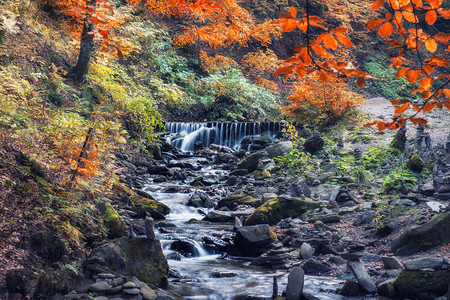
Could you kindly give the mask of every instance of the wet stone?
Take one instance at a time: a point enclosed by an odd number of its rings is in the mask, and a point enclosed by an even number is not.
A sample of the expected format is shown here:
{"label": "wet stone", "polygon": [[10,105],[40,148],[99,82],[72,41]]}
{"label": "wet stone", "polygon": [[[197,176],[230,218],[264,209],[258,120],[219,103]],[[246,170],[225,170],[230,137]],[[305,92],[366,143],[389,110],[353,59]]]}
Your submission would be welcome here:
{"label": "wet stone", "polygon": [[381,258],[384,266],[387,269],[394,269],[403,268],[403,266],[401,262],[395,257],[394,257],[385,256]]}
{"label": "wet stone", "polygon": [[101,273],[97,274],[98,277],[102,279],[113,279],[117,277],[116,275],[109,273]]}
{"label": "wet stone", "polygon": [[101,282],[97,282],[91,285],[88,290],[91,292],[103,292],[111,288],[111,287],[108,283],[104,281],[99,281]]}
{"label": "wet stone", "polygon": [[129,281],[125,283],[124,282],[123,287],[124,289],[135,288],[138,286],[134,283],[135,282]]}
{"label": "wet stone", "polygon": [[126,288],[128,289],[123,289],[123,294],[130,295],[138,295],[140,291],[140,289],[136,288]]}

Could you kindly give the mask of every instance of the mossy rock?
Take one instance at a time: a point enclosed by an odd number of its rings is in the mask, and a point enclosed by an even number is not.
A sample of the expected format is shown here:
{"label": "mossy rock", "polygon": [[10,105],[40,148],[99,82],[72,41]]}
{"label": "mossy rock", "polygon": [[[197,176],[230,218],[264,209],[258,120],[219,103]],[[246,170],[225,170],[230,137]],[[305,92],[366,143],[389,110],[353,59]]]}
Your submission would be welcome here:
{"label": "mossy rock", "polygon": [[401,234],[393,239],[391,243],[391,252],[397,255],[409,255],[443,245],[450,243],[450,211],[436,215],[426,223],[422,225],[413,226],[409,228]]}
{"label": "mossy rock", "polygon": [[238,164],[237,169],[246,169],[249,173],[254,172],[257,168],[259,160],[265,157],[271,158],[279,156],[291,151],[293,148],[292,142],[288,141],[287,142],[283,142],[272,145],[267,148],[263,150],[258,151],[250,155],[245,158]]}
{"label": "mossy rock", "polygon": [[421,157],[417,154],[414,154],[409,160],[407,164],[409,169],[414,172],[421,172],[425,166],[425,164]]}
{"label": "mossy rock", "polygon": [[123,220],[114,208],[110,203],[105,203],[101,209],[99,209],[103,212],[101,217],[104,223],[114,237],[122,237],[127,235],[127,227],[124,221]]}
{"label": "mossy rock", "polygon": [[252,196],[247,195],[243,194],[235,194],[228,196],[225,198],[220,200],[217,204],[219,208],[224,207],[228,207],[226,208],[232,209],[237,205],[241,204],[246,205],[248,205],[252,207],[259,207],[263,203],[261,199],[252,197]]}
{"label": "mossy rock", "polygon": [[390,143],[390,147],[396,149],[400,151],[404,151],[405,149],[405,142],[400,139],[401,138],[395,137],[394,138]]}
{"label": "mossy rock", "polygon": [[265,178],[269,178],[271,177],[271,173],[267,170],[257,170],[250,174],[252,175],[256,178],[258,179]]}
{"label": "mossy rock", "polygon": [[166,228],[167,227],[177,227],[176,225],[170,222],[164,221],[160,221],[156,223],[158,224],[157,225],[160,227]]}
{"label": "mossy rock", "polygon": [[124,252],[125,262],[126,267],[130,275],[134,275],[141,280],[149,284],[156,284],[160,287],[165,288],[168,286],[168,273],[169,267],[166,259],[163,253],[159,240],[156,239],[152,241],[145,238],[137,238],[129,239],[121,238],[121,246]]}
{"label": "mossy rock", "polygon": [[299,217],[306,212],[311,211],[316,208],[320,207],[320,205],[326,202],[313,201],[297,198],[284,199],[274,198],[269,200],[259,207],[245,220],[245,225],[266,224],[275,224],[281,220],[285,218],[293,217],[294,218]]}
{"label": "mossy rock", "polygon": [[450,278],[450,270],[430,271],[414,271],[402,270],[399,275],[393,283],[396,294],[396,297],[402,298],[423,299],[434,299],[437,297],[445,295],[449,286]]}
{"label": "mossy rock", "polygon": [[156,159],[161,159],[161,144],[157,143],[149,143],[146,147],[146,149],[150,155]]}
{"label": "mossy rock", "polygon": [[130,196],[130,200],[133,206],[137,207],[137,206],[141,207],[146,211],[148,211],[151,215],[153,211],[155,211],[163,215],[166,215],[170,213],[170,211],[169,207],[162,203],[155,200],[153,200],[140,196],[136,194],[134,194]]}

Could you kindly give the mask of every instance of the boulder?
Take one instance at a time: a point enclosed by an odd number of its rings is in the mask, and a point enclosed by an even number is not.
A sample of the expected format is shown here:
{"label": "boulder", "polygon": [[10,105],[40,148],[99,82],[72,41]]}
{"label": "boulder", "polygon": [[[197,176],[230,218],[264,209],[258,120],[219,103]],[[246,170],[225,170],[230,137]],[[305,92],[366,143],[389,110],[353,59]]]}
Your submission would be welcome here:
{"label": "boulder", "polygon": [[140,196],[136,194],[132,194],[129,198],[134,211],[140,213],[144,212],[144,214],[148,212],[154,219],[163,219],[165,214],[166,215],[170,213],[169,207],[162,203],[155,200],[152,200],[145,197]]}
{"label": "boulder", "polygon": [[395,257],[385,256],[381,258],[383,259],[382,260],[383,264],[386,269],[396,269],[403,268],[403,264]]}
{"label": "boulder", "polygon": [[422,170],[425,166],[425,164],[421,157],[417,154],[414,154],[409,160],[407,163],[408,168],[412,171],[415,172],[421,172]]}
{"label": "boulder", "polygon": [[241,250],[244,255],[255,256],[262,254],[271,243],[277,240],[276,235],[267,224],[259,224],[261,225],[249,226],[245,226],[241,228],[236,231],[236,235],[234,241],[235,245]]}
{"label": "boulder", "polygon": [[435,216],[425,224],[410,227],[404,232],[392,240],[391,247],[391,252],[397,255],[409,255],[432,248],[450,243],[450,211],[445,212]]}
{"label": "boulder", "polygon": [[272,199],[266,202],[255,210],[245,221],[245,225],[266,224],[277,224],[280,220],[291,217],[294,218],[299,217],[305,212],[314,210],[315,208],[319,208],[321,204],[324,204],[324,202],[320,202],[308,200],[297,198],[280,196],[280,197]]}
{"label": "boulder", "polygon": [[313,154],[323,149],[324,141],[321,137],[319,131],[315,130],[306,140],[304,144],[304,150],[312,154]]}
{"label": "boulder", "polygon": [[95,262],[119,273],[137,277],[141,280],[149,284],[156,284],[162,287],[167,287],[168,281],[168,266],[167,261],[162,251],[160,243],[158,239],[150,240],[145,236],[142,237],[130,238],[125,237],[111,241],[92,250],[90,257],[87,261]]}
{"label": "boulder", "polygon": [[257,207],[261,205],[262,205],[262,200],[257,198],[254,198],[248,195],[242,194],[232,194],[220,200],[217,204],[219,208],[223,207],[227,207],[229,209],[236,209],[234,208],[238,205],[244,204],[242,205],[248,205],[252,207]]}
{"label": "boulder", "polygon": [[361,262],[355,261],[349,261],[347,264],[352,273],[353,274],[364,291],[368,293],[375,293],[377,292],[377,288],[369,275],[366,270],[364,266]]}
{"label": "boulder", "polygon": [[402,270],[399,276],[394,280],[394,288],[396,292],[396,297],[399,298],[426,299],[434,299],[439,296],[444,296],[447,292],[448,287],[450,280],[450,270],[443,270],[434,272],[424,271],[414,271]]}
{"label": "boulder", "polygon": [[[258,166],[259,160],[265,157],[271,158],[279,156],[291,151],[293,149],[293,145],[291,141],[287,141],[285,142],[281,142],[270,146],[263,150],[258,151],[248,156],[244,159],[238,164],[237,169],[245,169],[250,173],[255,171]],[[232,175],[237,175],[236,173]]]}
{"label": "boulder", "polygon": [[377,290],[378,288],[378,293],[382,296],[393,298],[395,295],[395,290],[394,285],[395,279],[389,279],[387,280],[382,282],[378,285]]}
{"label": "boulder", "polygon": [[338,292],[339,295],[351,297],[363,295],[362,290],[357,280],[351,279],[348,280],[347,279],[343,286]]}
{"label": "boulder", "polygon": [[288,280],[286,290],[286,300],[299,300],[302,295],[303,292],[304,278],[305,273],[303,269],[296,267],[294,267],[291,271],[288,276]]}
{"label": "boulder", "polygon": [[148,167],[148,172],[153,175],[171,176],[173,175],[171,171],[167,168],[167,166],[163,164],[159,164],[161,165],[153,165]]}
{"label": "boulder", "polygon": [[330,268],[326,265],[314,259],[310,259],[303,264],[303,268],[306,274],[311,275],[319,275],[326,272],[330,270]]}
{"label": "boulder", "polygon": [[128,234],[127,226],[123,220],[114,208],[110,203],[102,203],[98,206],[101,213],[101,218],[113,237],[117,238],[125,236]]}

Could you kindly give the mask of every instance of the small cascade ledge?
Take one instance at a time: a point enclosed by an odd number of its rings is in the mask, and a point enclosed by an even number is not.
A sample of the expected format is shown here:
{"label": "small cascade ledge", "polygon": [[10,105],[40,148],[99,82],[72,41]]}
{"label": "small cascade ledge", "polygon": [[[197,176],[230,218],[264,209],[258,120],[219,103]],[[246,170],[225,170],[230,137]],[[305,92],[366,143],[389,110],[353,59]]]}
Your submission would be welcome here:
{"label": "small cascade ledge", "polygon": [[166,123],[166,130],[167,132],[166,141],[178,149],[184,152],[194,152],[196,142],[201,142],[205,148],[214,143],[218,145],[230,147],[235,150],[241,150],[241,142],[246,138],[257,137],[265,134],[274,139],[280,135],[284,126],[284,122],[216,122],[190,123],[175,122],[171,123]]}

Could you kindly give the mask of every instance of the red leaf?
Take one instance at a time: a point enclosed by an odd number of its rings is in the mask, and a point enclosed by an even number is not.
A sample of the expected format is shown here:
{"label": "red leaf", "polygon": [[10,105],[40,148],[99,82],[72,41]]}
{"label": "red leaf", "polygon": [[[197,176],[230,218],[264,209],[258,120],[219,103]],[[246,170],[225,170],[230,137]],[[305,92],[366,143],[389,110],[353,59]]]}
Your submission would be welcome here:
{"label": "red leaf", "polygon": [[382,5],[383,4],[383,0],[378,0],[372,4],[371,9],[373,10],[375,10],[379,9]]}
{"label": "red leaf", "polygon": [[393,32],[393,28],[390,22],[386,22],[388,23],[383,24],[380,28],[378,32],[378,33],[381,38],[385,38],[390,36]]}
{"label": "red leaf", "polygon": [[395,79],[401,78],[401,77],[405,76],[409,69],[410,68],[402,68],[400,69],[399,69],[395,77]]}
{"label": "red leaf", "polygon": [[436,105],[438,103],[434,100],[432,101],[430,101],[423,106],[422,111],[424,113],[431,111]]}
{"label": "red leaf", "polygon": [[364,78],[358,78],[356,82],[357,86],[362,89],[365,86],[366,82]]}
{"label": "red leaf", "polygon": [[403,113],[409,108],[410,104],[411,103],[407,103],[403,105],[399,107],[398,107],[394,110],[394,114],[398,114],[399,115]]}
{"label": "red leaf", "polygon": [[410,100],[404,99],[400,99],[402,100],[390,100],[391,104],[394,105],[402,105],[400,104],[410,103]]}
{"label": "red leaf", "polygon": [[429,10],[426,14],[425,18],[426,22],[430,25],[432,25],[436,22],[437,18],[437,16],[436,11],[432,10]]}
{"label": "red leaf", "polygon": [[297,12],[295,8],[294,7],[290,7],[290,13],[293,18],[296,18],[297,14]]}
{"label": "red leaf", "polygon": [[418,79],[418,75],[416,71],[412,70],[411,70],[407,73],[406,78],[409,82],[410,84],[414,84],[417,80]]}
{"label": "red leaf", "polygon": [[421,118],[410,118],[409,120],[415,125],[419,124],[424,126],[425,124],[426,126],[427,122],[425,119]]}

